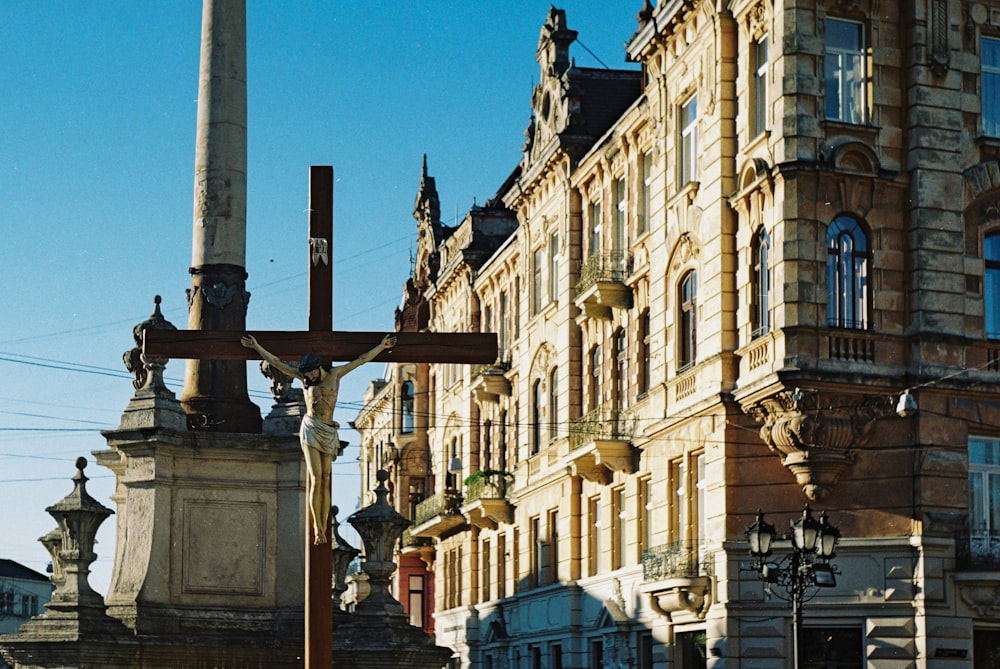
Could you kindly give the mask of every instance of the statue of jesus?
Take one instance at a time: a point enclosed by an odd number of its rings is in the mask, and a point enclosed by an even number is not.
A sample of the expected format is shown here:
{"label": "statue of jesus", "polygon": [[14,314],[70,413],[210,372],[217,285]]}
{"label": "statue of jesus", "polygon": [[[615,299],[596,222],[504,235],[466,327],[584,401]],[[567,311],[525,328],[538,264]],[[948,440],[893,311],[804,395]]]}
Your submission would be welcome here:
{"label": "statue of jesus", "polygon": [[252,335],[242,336],[241,343],[245,347],[254,349],[266,361],[289,376],[301,380],[307,409],[301,423],[299,436],[306,463],[311,489],[309,504],[314,526],[315,544],[323,544],[327,542],[326,532],[329,522],[331,503],[331,465],[339,453],[338,425],[333,418],[341,378],[347,373],[378,356],[382,351],[396,345],[396,336],[389,334],[376,347],[352,361],[339,366],[325,365],[317,355],[305,355],[297,367],[285,363],[261,346]]}

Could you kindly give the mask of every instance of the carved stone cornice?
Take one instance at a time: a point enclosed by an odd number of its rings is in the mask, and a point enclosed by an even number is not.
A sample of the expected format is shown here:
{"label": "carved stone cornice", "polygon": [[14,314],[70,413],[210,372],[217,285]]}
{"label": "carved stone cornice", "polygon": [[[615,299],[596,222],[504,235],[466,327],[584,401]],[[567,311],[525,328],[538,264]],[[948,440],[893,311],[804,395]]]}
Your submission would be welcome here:
{"label": "carved stone cornice", "polygon": [[808,498],[815,500],[823,497],[854,462],[856,448],[865,445],[873,430],[877,419],[892,413],[892,400],[887,396],[864,396],[796,389],[783,390],[746,408],[746,412],[762,424],[760,437],[770,449],[780,455],[782,463],[793,473]]}

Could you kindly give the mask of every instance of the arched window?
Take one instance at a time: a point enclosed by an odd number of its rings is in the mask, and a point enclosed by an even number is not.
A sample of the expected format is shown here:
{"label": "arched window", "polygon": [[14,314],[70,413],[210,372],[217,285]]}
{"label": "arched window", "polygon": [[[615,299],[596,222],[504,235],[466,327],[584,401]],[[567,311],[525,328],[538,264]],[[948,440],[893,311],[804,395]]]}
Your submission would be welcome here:
{"label": "arched window", "polygon": [[589,392],[588,397],[588,410],[593,410],[599,407],[601,396],[601,346],[595,345],[591,350],[589,358],[590,368]]}
{"label": "arched window", "polygon": [[984,308],[986,337],[990,339],[1000,339],[1000,231],[988,234],[984,239],[985,279],[984,284]]}
{"label": "arched window", "polygon": [[410,381],[405,381],[401,387],[401,433],[412,433],[414,430],[414,384]]}
{"label": "arched window", "polygon": [[554,367],[551,371],[549,377],[549,441],[555,440],[558,436],[558,432],[557,428],[558,422],[558,368]]}
{"label": "arched window", "polygon": [[833,327],[864,329],[868,328],[869,291],[868,270],[868,242],[866,233],[859,222],[852,217],[844,215],[836,218],[829,226],[827,234],[828,324]]}
{"label": "arched window", "polygon": [[696,358],[697,310],[697,295],[696,274],[695,270],[690,270],[682,278],[678,287],[678,302],[679,310],[677,323],[678,331],[678,371],[685,371],[694,365]]}
{"label": "arched window", "polygon": [[771,291],[772,277],[769,265],[770,238],[766,229],[761,227],[753,239],[751,247],[752,258],[751,265],[751,315],[752,337],[757,337],[770,331],[772,326],[771,319]]}
{"label": "arched window", "polygon": [[542,400],[542,381],[539,379],[532,384],[531,425],[531,442],[530,446],[532,455],[537,454],[541,448],[542,428],[543,407]]}

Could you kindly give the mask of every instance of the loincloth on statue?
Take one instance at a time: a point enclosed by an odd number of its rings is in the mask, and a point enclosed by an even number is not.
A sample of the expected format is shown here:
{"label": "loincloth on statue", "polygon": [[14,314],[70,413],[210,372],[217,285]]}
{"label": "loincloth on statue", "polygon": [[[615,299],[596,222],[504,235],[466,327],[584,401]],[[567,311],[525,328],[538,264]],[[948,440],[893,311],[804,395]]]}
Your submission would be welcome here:
{"label": "loincloth on statue", "polygon": [[339,425],[326,423],[310,415],[305,415],[301,422],[299,436],[303,446],[319,451],[324,454],[329,455],[335,458],[340,454],[340,442],[338,432]]}

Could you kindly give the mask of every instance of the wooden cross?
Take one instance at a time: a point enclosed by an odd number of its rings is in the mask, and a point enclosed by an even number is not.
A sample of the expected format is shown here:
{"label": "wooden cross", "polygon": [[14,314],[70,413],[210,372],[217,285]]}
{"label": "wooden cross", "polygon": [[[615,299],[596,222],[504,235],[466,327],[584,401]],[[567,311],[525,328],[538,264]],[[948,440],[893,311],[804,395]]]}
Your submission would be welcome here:
{"label": "wooden cross", "polygon": [[[332,332],[332,297],[333,167],[313,165],[310,169],[309,260],[309,331],[250,331],[263,347],[281,359],[298,362],[304,354],[315,354],[327,360],[345,361],[352,360],[375,347],[386,333],[380,332]],[[305,618],[305,668],[312,669],[332,667],[332,553],[330,544],[314,544],[314,531],[307,505],[306,517]],[[499,354],[496,333],[417,333],[399,332],[395,346],[379,354],[374,361],[430,363],[493,363]],[[218,360],[242,360],[257,359],[257,353],[241,345],[240,338],[245,333],[226,331],[161,331],[146,329],[144,340],[144,354],[160,358],[192,358]],[[306,500],[311,493],[307,480]],[[329,526],[326,535],[333,538]]]}

